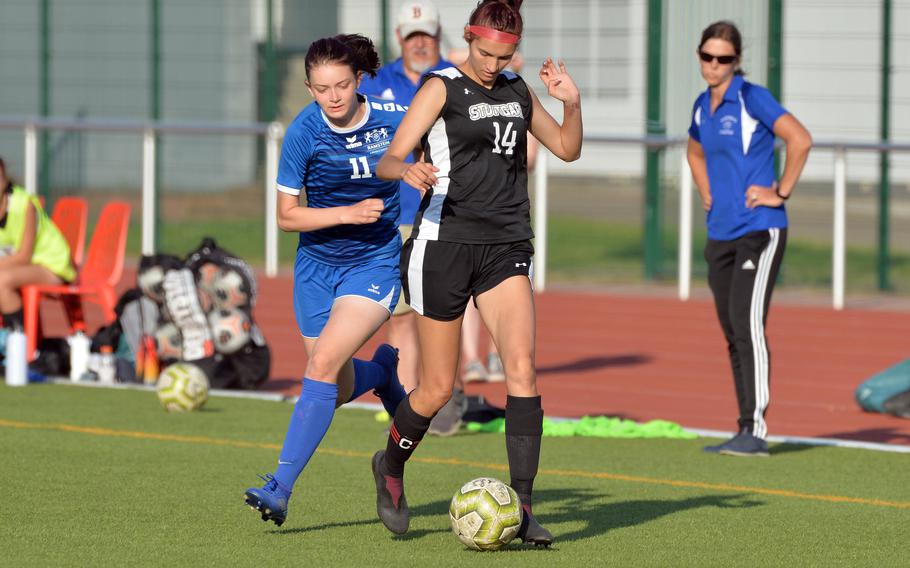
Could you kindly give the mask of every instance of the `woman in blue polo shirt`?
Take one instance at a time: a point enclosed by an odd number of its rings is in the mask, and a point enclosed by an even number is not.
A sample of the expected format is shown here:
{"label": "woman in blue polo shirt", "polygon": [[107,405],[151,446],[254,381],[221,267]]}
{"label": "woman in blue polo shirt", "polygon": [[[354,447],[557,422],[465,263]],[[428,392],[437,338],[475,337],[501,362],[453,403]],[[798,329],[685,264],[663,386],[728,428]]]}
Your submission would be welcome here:
{"label": "woman in blue polo shirt", "polygon": [[[784,203],[791,195],[800,176],[812,144],[811,136],[796,118],[785,110],[765,88],[745,81],[740,66],[742,47],[741,35],[733,23],[722,21],[710,25],[703,32],[697,52],[703,77],[709,87],[695,101],[689,135],[687,155],[707,216],[708,241],[704,253],[709,266],[709,281],[720,323],[727,341],[739,408],[738,433],[723,444],[705,447],[706,452],[750,456],[768,456],[766,414],[769,402],[769,378],[770,356],[764,329],[772,291],[784,252],[787,234],[787,218]],[[779,180],[776,176],[773,151],[775,135],[786,142],[786,164]]]}

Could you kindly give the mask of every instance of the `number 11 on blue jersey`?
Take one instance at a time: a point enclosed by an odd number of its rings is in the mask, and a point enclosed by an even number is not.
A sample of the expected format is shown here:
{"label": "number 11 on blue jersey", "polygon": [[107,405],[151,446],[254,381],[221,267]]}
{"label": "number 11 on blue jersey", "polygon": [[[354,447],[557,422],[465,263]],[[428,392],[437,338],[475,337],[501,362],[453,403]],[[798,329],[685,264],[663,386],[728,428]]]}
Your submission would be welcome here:
{"label": "number 11 on blue jersey", "polygon": [[[368,160],[366,156],[364,156],[357,158],[349,158],[349,161],[352,167],[353,173],[352,171],[351,179],[371,178],[373,176],[370,170]],[[363,173],[361,173],[359,165],[363,167]]]}

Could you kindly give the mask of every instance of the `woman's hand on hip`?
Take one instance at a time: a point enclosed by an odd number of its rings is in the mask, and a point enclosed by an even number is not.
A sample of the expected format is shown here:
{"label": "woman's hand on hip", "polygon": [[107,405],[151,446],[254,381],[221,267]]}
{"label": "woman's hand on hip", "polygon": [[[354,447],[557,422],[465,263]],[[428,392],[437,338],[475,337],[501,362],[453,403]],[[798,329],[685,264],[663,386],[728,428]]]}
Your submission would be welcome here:
{"label": "woman's hand on hip", "polygon": [[751,209],[759,206],[774,207],[780,207],[785,202],[777,193],[777,181],[771,187],[766,186],[754,185],[749,186],[745,193],[746,207]]}

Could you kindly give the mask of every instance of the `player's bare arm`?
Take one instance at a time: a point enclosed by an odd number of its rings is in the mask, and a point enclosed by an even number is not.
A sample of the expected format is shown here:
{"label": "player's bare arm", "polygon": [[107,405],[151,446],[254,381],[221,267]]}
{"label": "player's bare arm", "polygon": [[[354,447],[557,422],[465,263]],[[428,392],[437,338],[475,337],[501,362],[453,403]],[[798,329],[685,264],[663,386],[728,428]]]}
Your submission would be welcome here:
{"label": "player's bare arm", "polygon": [[691,169],[699,194],[701,198],[704,211],[710,211],[712,205],[712,201],[704,151],[700,143],[690,137],[688,142],[687,151],[687,159]]}
{"label": "player's bare arm", "polygon": [[379,219],[384,208],[383,200],[376,198],[369,198],[350,206],[323,208],[311,208],[300,204],[299,196],[279,192],[278,207],[278,225],[281,230],[291,232],[309,232],[344,224],[367,224],[374,223]]}
{"label": "player's bare arm", "polygon": [[383,179],[402,180],[416,188],[426,190],[437,182],[435,174],[439,169],[431,164],[421,161],[410,164],[405,162],[406,157],[419,145],[420,138],[428,131],[439,115],[446,100],[446,89],[441,79],[434,78],[427,81],[414,98],[392,141],[390,146],[377,165],[377,176]]}
{"label": "player's bare arm", "polygon": [[563,121],[562,126],[547,112],[533,91],[530,91],[533,107],[532,117],[529,129],[532,135],[536,138],[555,155],[566,162],[580,158],[583,132],[580,97],[578,89],[562,62],[557,66],[549,57],[543,64],[539,76],[548,89],[548,94],[554,98],[563,102]]}

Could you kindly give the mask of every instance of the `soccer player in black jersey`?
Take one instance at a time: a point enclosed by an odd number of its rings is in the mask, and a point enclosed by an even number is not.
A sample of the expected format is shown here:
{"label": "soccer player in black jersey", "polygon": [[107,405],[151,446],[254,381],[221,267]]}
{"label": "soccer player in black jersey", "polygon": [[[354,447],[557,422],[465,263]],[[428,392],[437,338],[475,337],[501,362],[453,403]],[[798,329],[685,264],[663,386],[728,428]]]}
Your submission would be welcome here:
{"label": "soccer player in black jersey", "polygon": [[[532,516],[531,493],[539,462],[543,415],[535,377],[535,310],[530,278],[533,251],[527,183],[526,142],[529,131],[557,157],[569,162],[581,156],[582,128],[579,91],[562,63],[545,60],[539,74],[550,95],[564,103],[562,125],[556,122],[518,75],[504,71],[516,49],[524,26],[519,12],[520,0],[483,0],[472,13],[463,35],[469,46],[469,58],[458,67],[435,71],[424,80],[389,148],[377,166],[378,177],[405,181],[424,192],[413,233],[402,251],[402,288],[417,315],[422,364],[421,383],[397,408],[386,449],[374,454],[372,465],[377,487],[377,511],[384,525],[395,534],[406,533],[410,519],[403,486],[404,465],[426,432],[432,417],[450,398],[458,366],[460,329],[465,305],[473,298],[504,362],[508,395],[506,407],[506,445],[512,486],[520,496],[525,514],[519,536],[526,543],[549,545],[554,537]],[[403,159],[417,147],[422,157],[410,165]]]}

